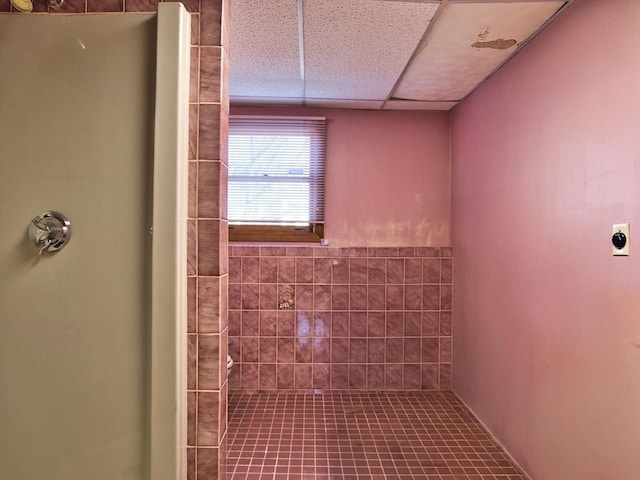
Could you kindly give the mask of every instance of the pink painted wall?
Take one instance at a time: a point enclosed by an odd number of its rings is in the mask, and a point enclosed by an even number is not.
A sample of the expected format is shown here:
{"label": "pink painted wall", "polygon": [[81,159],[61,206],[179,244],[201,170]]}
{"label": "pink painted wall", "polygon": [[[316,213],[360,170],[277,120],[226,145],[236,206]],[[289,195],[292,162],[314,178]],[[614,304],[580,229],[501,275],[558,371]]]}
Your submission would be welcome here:
{"label": "pink painted wall", "polygon": [[403,246],[450,246],[449,112],[419,112],[294,108],[264,109],[232,106],[231,114],[298,115],[326,116],[327,120],[327,141],[325,234],[333,246]]}
{"label": "pink painted wall", "polygon": [[[637,480],[640,475],[640,59],[640,3],[636,0],[578,0],[552,25],[454,111],[452,117],[452,165],[454,280],[454,333],[453,388],[535,480]],[[612,257],[610,240],[612,223],[631,222],[631,257]]]}

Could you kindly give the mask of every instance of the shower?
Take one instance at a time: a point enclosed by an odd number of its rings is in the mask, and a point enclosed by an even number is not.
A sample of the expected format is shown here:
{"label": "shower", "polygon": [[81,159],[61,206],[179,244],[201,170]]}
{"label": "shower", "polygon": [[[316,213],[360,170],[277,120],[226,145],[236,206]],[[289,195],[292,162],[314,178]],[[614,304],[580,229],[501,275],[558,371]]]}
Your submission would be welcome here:
{"label": "shower", "polygon": [[[13,7],[19,11],[25,13],[30,13],[33,9],[33,0],[10,0]],[[64,0],[46,0],[45,2],[47,6],[55,9],[60,7],[64,2]]]}
{"label": "shower", "polygon": [[[178,480],[186,477],[186,316],[186,247],[189,45],[189,15],[181,4],[166,2],[155,13],[106,15],[16,15],[6,11],[0,14],[0,210],[0,223],[10,226],[0,240],[0,478],[84,480]],[[48,89],[40,88],[43,74],[48,78]],[[23,88],[14,91],[9,87],[19,82]]]}

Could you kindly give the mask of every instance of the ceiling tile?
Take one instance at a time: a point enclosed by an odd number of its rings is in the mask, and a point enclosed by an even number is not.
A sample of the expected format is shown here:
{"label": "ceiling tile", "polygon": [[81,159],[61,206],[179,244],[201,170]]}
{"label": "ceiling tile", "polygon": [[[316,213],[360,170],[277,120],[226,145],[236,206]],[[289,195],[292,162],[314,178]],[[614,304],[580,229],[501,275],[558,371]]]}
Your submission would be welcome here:
{"label": "ceiling tile", "polygon": [[305,89],[307,97],[367,100],[382,100],[386,99],[423,35],[440,4],[373,0],[304,0],[304,41]]}
{"label": "ceiling tile", "polygon": [[271,0],[267,2],[261,1],[239,1],[233,3],[232,14],[232,29],[230,54],[230,77],[231,93],[234,97],[301,97],[303,92],[300,74],[300,59],[298,39],[298,20],[296,0]]}
{"label": "ceiling tile", "polygon": [[386,102],[383,109],[386,110],[449,110],[455,106],[458,102],[430,101],[421,101],[399,100],[391,100]]}
{"label": "ceiling tile", "polygon": [[381,110],[384,100],[357,100],[335,99],[306,99],[305,105],[310,107],[333,108],[367,109]]}
{"label": "ceiling tile", "polygon": [[238,96],[234,96],[230,98],[233,105],[258,105],[281,106],[302,106],[304,101],[299,97],[295,97],[289,98],[269,96],[265,97],[253,96],[255,97],[247,96],[242,97]]}
{"label": "ceiling tile", "polygon": [[393,94],[393,99],[403,99],[441,101],[452,101],[462,99],[503,62],[516,51],[520,44],[539,29],[563,5],[564,1],[526,1],[522,2],[482,3],[450,3],[446,5],[429,33],[425,46],[412,61]]}

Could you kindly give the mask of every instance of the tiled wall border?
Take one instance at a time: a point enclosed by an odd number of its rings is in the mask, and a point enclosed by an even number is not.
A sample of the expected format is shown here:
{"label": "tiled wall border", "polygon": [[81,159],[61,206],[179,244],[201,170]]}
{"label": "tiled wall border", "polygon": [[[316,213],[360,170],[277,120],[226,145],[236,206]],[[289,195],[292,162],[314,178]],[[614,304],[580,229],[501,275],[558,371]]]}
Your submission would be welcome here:
{"label": "tiled wall border", "polygon": [[296,391],[300,392],[346,390],[449,390],[451,383],[451,355],[452,253],[450,247],[389,247],[347,248],[333,247],[231,246],[229,252],[229,349],[236,365],[228,384],[231,391]]}

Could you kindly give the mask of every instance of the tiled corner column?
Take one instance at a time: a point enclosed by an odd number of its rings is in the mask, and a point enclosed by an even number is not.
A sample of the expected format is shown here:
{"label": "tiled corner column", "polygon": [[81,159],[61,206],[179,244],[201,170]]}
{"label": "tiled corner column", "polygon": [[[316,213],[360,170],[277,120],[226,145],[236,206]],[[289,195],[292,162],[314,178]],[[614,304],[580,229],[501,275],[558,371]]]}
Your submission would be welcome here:
{"label": "tiled corner column", "polygon": [[188,246],[189,325],[188,329],[189,351],[188,390],[188,480],[207,480],[224,479],[226,474],[227,386],[226,360],[227,354],[227,273],[228,269],[226,204],[227,190],[227,130],[229,110],[228,91],[228,38],[230,15],[228,0],[195,0],[192,7],[199,5],[199,14],[193,16],[194,39],[191,58],[190,123]]}
{"label": "tiled corner column", "polygon": [[229,350],[237,365],[230,379],[230,390],[250,392],[260,391],[403,390],[449,390],[451,383],[452,332],[451,327],[452,289],[452,256],[450,247],[370,248],[245,246],[231,246],[229,264]]}

